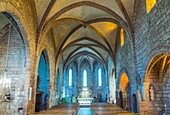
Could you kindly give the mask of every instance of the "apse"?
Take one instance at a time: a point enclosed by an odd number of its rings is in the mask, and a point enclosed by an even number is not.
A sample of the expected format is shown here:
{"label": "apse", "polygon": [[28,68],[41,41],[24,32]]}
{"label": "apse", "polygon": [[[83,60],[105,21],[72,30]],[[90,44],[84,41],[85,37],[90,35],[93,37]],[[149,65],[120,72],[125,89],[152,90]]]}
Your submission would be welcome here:
{"label": "apse", "polygon": [[79,91],[83,88],[88,88],[92,91],[90,95],[90,97],[96,98],[96,101],[101,102],[106,102],[108,97],[109,97],[109,91],[108,86],[109,82],[107,73],[106,66],[104,63],[100,63],[103,62],[97,58],[96,57],[95,55],[88,55],[88,52],[85,56],[83,53],[80,53],[79,56],[72,56],[73,60],[69,60],[69,61],[66,67],[65,65],[64,72],[65,74],[64,79],[65,93],[65,97],[67,97],[71,102],[71,96],[75,95],[73,96],[79,97],[79,96],[81,92]]}

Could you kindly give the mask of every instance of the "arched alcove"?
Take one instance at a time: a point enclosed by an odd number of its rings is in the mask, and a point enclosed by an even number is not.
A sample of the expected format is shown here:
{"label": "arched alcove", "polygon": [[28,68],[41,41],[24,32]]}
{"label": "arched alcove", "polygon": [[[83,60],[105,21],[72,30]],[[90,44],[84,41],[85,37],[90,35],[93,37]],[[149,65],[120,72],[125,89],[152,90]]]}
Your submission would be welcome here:
{"label": "arched alcove", "polygon": [[[168,95],[167,93],[170,89],[169,87],[167,87],[169,83],[170,79],[169,75],[170,71],[170,55],[165,53],[161,53],[156,55],[155,55],[151,60],[147,68],[146,75],[143,83],[145,95],[145,100],[140,100],[140,112],[143,113],[144,111],[148,113],[149,114],[163,114],[165,111],[165,109],[167,113],[170,112],[169,110],[165,108],[165,104],[168,109],[170,107]],[[145,109],[144,107],[145,105]]]}
{"label": "arched alcove", "polygon": [[136,94],[133,94],[132,97],[132,102],[133,106],[132,104],[133,110],[134,111],[132,112],[137,113],[137,99]]}
{"label": "arched alcove", "polygon": [[[93,97],[95,97],[97,103],[98,101],[101,102],[106,102],[109,95],[108,87],[107,85],[108,79],[106,73],[106,71],[104,67],[104,64],[101,63],[96,60],[93,62],[93,85],[94,83],[93,90]],[[99,75],[101,71],[101,76],[99,76]],[[101,82],[100,86],[99,83],[99,82]]]}
{"label": "arched alcove", "polygon": [[38,68],[37,84],[36,93],[36,97],[35,112],[37,112],[47,109],[49,106],[50,90],[50,74],[49,63],[48,56],[46,50],[43,50],[40,56],[40,58]]}
{"label": "arched alcove", "polygon": [[92,76],[92,72],[91,65],[88,59],[86,58],[84,58],[81,62],[79,68],[79,73],[80,71],[79,76],[80,77],[79,81],[80,79],[79,83],[81,83],[77,86],[81,87],[85,87],[83,85],[85,81],[84,81],[83,77],[84,79],[84,73],[86,70],[87,74],[87,86],[85,86],[90,88],[93,87]]}
{"label": "arched alcove", "polygon": [[[69,102],[73,101],[71,99],[72,96],[78,96],[77,79],[78,72],[77,71],[77,60],[71,62],[70,63],[64,71],[66,72],[66,75],[64,79],[65,92],[66,94],[65,93],[66,96],[69,100]],[[72,74],[71,79],[70,78],[70,74]],[[70,69],[71,71],[73,73],[70,73]]]}
{"label": "arched alcove", "polygon": [[[17,114],[16,111],[21,113],[22,114],[26,114],[27,106],[28,102],[28,98],[32,98],[27,95],[24,94],[28,94],[29,83],[30,73],[30,65],[27,61],[29,60],[29,54],[26,52],[29,52],[27,46],[27,40],[18,20],[17,21],[17,17],[12,14],[6,13],[7,12],[3,12],[1,13],[0,14],[0,21],[1,19],[0,26],[0,106],[3,113],[1,114]],[[6,100],[4,96],[6,95],[10,95],[11,96],[10,100]],[[18,108],[22,108],[19,111]],[[10,102],[10,107],[9,105]]]}
{"label": "arched alcove", "polygon": [[129,81],[128,77],[126,73],[123,73],[120,78],[120,93],[121,91],[120,96],[120,106],[124,109],[129,109],[127,108],[128,106],[128,102],[127,99],[129,98],[127,98],[129,94],[126,94],[130,91],[127,91],[129,87]]}

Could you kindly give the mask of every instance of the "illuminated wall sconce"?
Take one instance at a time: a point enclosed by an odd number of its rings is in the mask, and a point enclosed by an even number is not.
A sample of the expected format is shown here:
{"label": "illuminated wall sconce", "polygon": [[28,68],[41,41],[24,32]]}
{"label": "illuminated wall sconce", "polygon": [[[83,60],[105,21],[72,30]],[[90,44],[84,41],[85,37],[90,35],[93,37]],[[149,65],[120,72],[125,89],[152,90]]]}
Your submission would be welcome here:
{"label": "illuminated wall sconce", "polygon": [[28,94],[28,100],[31,101],[32,95],[32,87],[29,87]]}

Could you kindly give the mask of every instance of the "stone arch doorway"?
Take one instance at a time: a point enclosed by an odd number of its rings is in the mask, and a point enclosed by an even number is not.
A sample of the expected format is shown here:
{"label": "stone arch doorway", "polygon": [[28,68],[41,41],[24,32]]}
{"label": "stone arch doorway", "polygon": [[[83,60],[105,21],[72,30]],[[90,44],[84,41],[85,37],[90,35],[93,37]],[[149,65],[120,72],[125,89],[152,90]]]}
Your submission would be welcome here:
{"label": "stone arch doorway", "polygon": [[120,99],[120,107],[124,108],[122,109],[126,109],[130,108],[130,102],[128,101],[130,101],[129,97],[130,99],[129,85],[129,81],[128,77],[126,73],[123,73],[120,78],[120,93],[119,91]]}
{"label": "stone arch doorway", "polygon": [[132,97],[133,99],[132,98],[133,104],[133,112],[136,113],[137,113],[137,98],[135,94],[134,93]]}
{"label": "stone arch doorway", "polygon": [[[30,60],[27,45],[28,47],[26,38],[19,21],[18,20],[14,15],[5,12],[1,12],[3,13],[0,13],[0,18],[1,22],[0,23],[0,104],[1,110],[0,114],[18,114],[19,111],[22,114],[26,114],[27,105],[28,101],[28,96],[24,95],[29,93],[28,92],[30,73],[30,64],[28,60]],[[11,98],[10,100],[5,100],[4,97],[7,93],[7,92],[10,94]]]}
{"label": "stone arch doorway", "polygon": [[[167,95],[167,92],[170,91],[170,89],[168,86],[170,79],[170,54],[163,53],[159,53],[161,54],[158,54],[153,57],[148,65],[146,72],[146,73],[143,84],[142,85],[144,86],[145,98],[143,101],[141,98],[140,103],[140,113],[146,113],[150,115],[167,113],[170,113],[170,112],[167,108],[169,108],[170,106],[169,101],[170,103],[170,100]],[[166,104],[166,108],[165,107]]]}
{"label": "stone arch doorway", "polygon": [[46,109],[49,108],[49,104],[50,92],[50,86],[49,84],[50,82],[49,67],[48,59],[46,50],[43,50],[40,56],[40,58],[38,68],[37,84],[36,93],[36,99],[35,112],[38,112]]}

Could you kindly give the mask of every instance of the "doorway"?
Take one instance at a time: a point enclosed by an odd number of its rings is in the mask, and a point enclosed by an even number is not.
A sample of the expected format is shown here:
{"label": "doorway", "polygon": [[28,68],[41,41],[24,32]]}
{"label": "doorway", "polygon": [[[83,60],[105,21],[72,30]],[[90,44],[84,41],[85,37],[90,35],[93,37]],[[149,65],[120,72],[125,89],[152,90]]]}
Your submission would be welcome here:
{"label": "doorway", "polygon": [[43,104],[42,101],[43,92],[36,92],[36,99],[35,112],[40,112],[42,109],[43,108],[42,105]]}
{"label": "doorway", "polygon": [[137,113],[137,99],[135,94],[133,94],[133,109],[134,113]]}

